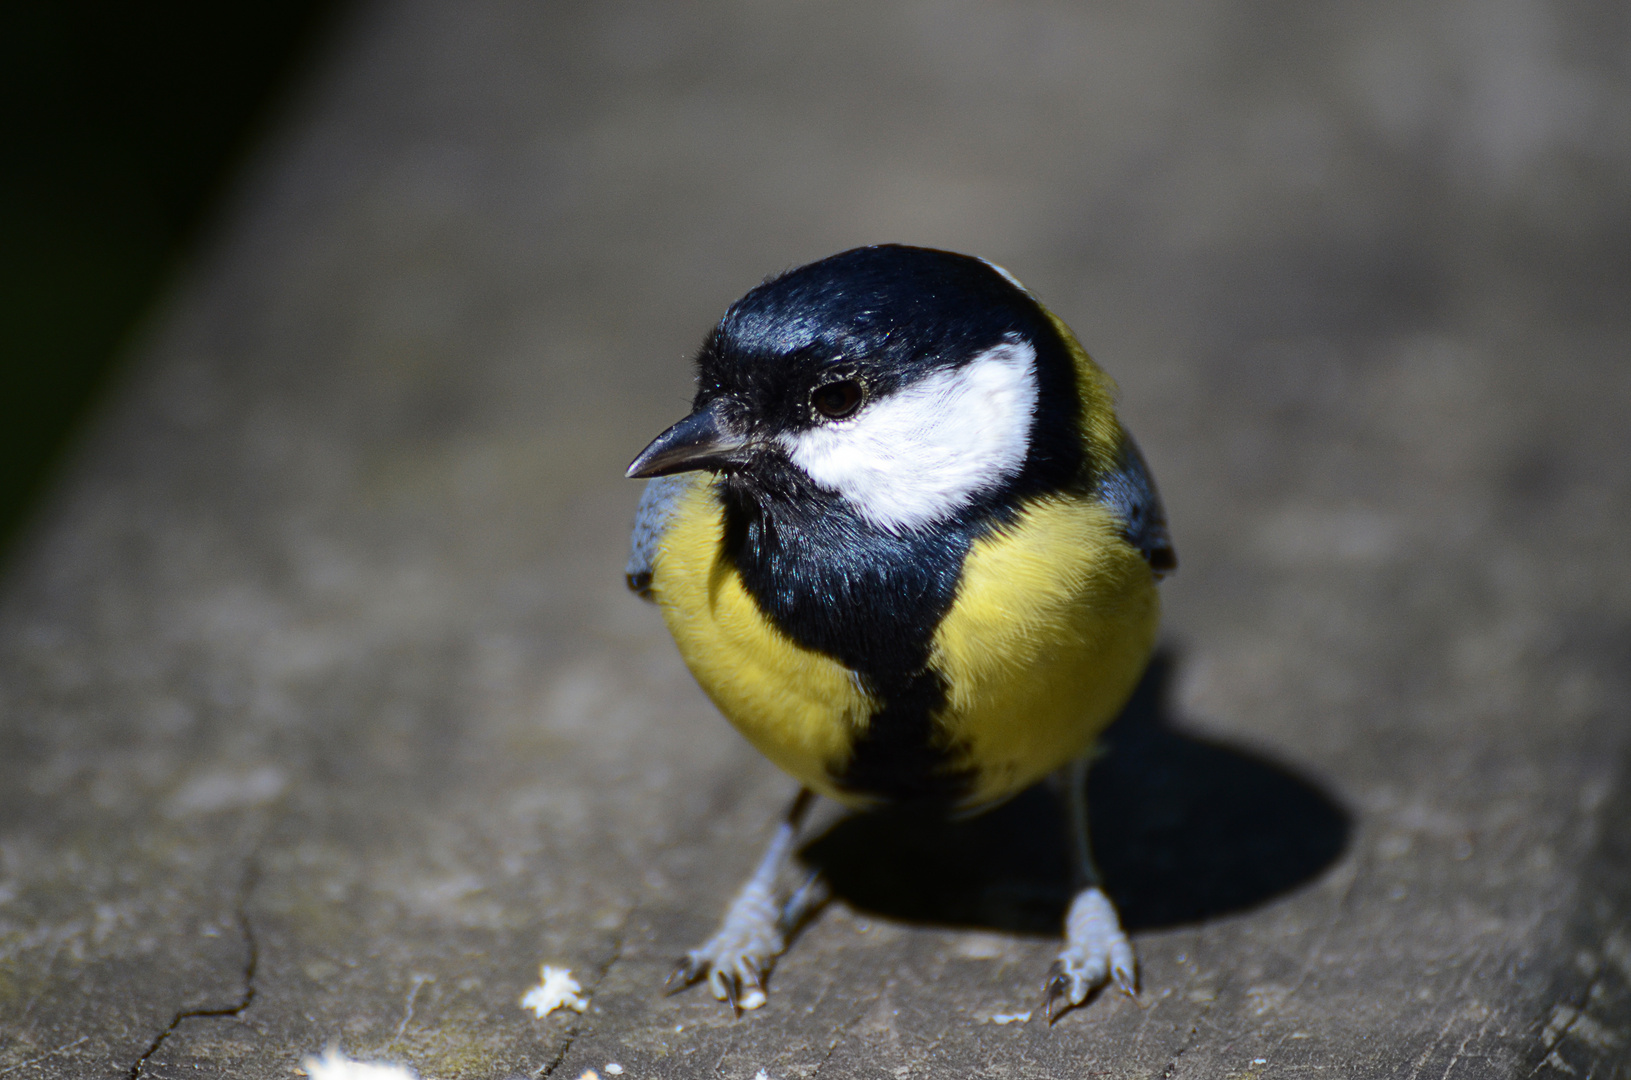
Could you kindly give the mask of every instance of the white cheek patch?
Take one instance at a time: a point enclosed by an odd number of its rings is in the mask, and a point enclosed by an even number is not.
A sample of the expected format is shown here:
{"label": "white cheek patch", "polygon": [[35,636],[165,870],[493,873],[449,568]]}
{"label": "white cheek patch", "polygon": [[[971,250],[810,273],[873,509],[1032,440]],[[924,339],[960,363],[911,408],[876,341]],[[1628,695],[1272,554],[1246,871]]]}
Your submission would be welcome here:
{"label": "white cheek patch", "polygon": [[841,495],[869,522],[898,534],[943,519],[1018,473],[1027,455],[1037,395],[1034,347],[1012,339],[995,346],[959,368],[937,372],[882,399],[867,403],[854,418],[780,436],[790,457],[818,486]]}

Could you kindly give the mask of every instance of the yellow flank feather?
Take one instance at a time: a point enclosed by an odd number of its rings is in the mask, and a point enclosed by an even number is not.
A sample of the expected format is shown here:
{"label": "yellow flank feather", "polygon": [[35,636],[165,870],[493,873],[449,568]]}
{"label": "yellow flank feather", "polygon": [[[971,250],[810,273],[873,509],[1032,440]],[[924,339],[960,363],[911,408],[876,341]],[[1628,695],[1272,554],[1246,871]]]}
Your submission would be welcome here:
{"label": "yellow flank feather", "polygon": [[764,615],[722,552],[723,513],[712,476],[698,472],[674,513],[654,563],[653,591],[684,660],[717,707],[760,752],[804,785],[824,795],[856,806],[856,795],[838,790],[832,779],[846,763],[852,741],[865,727],[874,705],[849,668],[829,656],[801,647],[778,630]]}
{"label": "yellow flank feather", "polygon": [[1075,364],[1079,391],[1083,405],[1082,429],[1084,449],[1094,472],[1101,473],[1114,467],[1116,454],[1122,442],[1122,430],[1114,411],[1114,400],[1117,388],[1112,378],[1094,362],[1067,324],[1051,311],[1037,302],[1071,353]]}
{"label": "yellow flank feather", "polygon": [[977,769],[975,788],[968,800],[969,809],[1006,799],[1083,753],[1129,698],[1153,648],[1159,620],[1159,600],[1152,573],[1140,555],[1120,536],[1115,518],[1099,503],[1052,495],[1029,504],[1016,524],[976,541],[966,559],[956,601],[937,630],[930,662],[946,677],[950,695],[940,723],[963,764]]}

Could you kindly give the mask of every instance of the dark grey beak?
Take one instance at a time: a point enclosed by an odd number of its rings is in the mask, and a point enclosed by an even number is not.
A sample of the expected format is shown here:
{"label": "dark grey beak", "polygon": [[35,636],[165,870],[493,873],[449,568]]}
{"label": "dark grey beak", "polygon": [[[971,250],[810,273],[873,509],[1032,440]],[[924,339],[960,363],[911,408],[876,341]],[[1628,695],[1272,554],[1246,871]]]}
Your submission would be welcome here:
{"label": "dark grey beak", "polygon": [[731,430],[711,407],[694,412],[659,435],[631,463],[626,472],[628,478],[650,478],[699,469],[720,469],[742,462],[742,451],[749,445],[746,436]]}

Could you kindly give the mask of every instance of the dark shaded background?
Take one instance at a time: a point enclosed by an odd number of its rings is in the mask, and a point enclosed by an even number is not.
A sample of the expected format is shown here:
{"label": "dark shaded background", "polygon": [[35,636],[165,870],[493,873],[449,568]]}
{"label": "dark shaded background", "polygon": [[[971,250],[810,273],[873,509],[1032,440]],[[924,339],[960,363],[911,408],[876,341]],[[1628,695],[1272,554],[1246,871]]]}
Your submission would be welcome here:
{"label": "dark shaded background", "polygon": [[[1351,829],[1350,815],[1308,779],[1265,756],[1188,734],[1174,711],[1171,686],[1180,660],[1168,650],[1157,653],[1124,711],[1101,738],[1088,785],[1094,854],[1124,925],[1131,932],[1202,922],[1259,906],[1314,879],[1342,855]],[[1060,792],[1041,784],[996,810],[951,825],[937,817],[876,813],[846,818],[805,847],[803,858],[824,870],[838,897],[860,910],[900,920],[1056,936],[1072,894]]]}
{"label": "dark shaded background", "polygon": [[71,429],[109,377],[119,348],[209,217],[210,208],[274,110],[278,94],[296,78],[340,5],[330,0],[245,0],[235,3],[175,2],[127,4],[73,0],[10,0],[0,7],[0,330],[0,548],[3,553],[66,445]]}

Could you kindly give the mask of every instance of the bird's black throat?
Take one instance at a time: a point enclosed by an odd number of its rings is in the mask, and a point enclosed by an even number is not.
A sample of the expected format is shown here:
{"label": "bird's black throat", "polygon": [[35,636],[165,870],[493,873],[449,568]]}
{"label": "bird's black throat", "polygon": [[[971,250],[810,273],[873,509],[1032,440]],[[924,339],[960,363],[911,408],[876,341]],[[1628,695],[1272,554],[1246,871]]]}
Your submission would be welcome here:
{"label": "bird's black throat", "polygon": [[837,497],[784,473],[773,486],[746,475],[728,476],[720,488],[725,510],[724,550],[764,614],[793,642],[833,657],[856,672],[879,705],[835,782],[845,789],[895,802],[953,804],[969,791],[973,776],[955,765],[956,751],[937,729],[934,718],[946,701],[947,684],[929,664],[933,635],[954,598],[963,560],[981,527],[956,522],[928,532],[897,535],[870,525]]}

